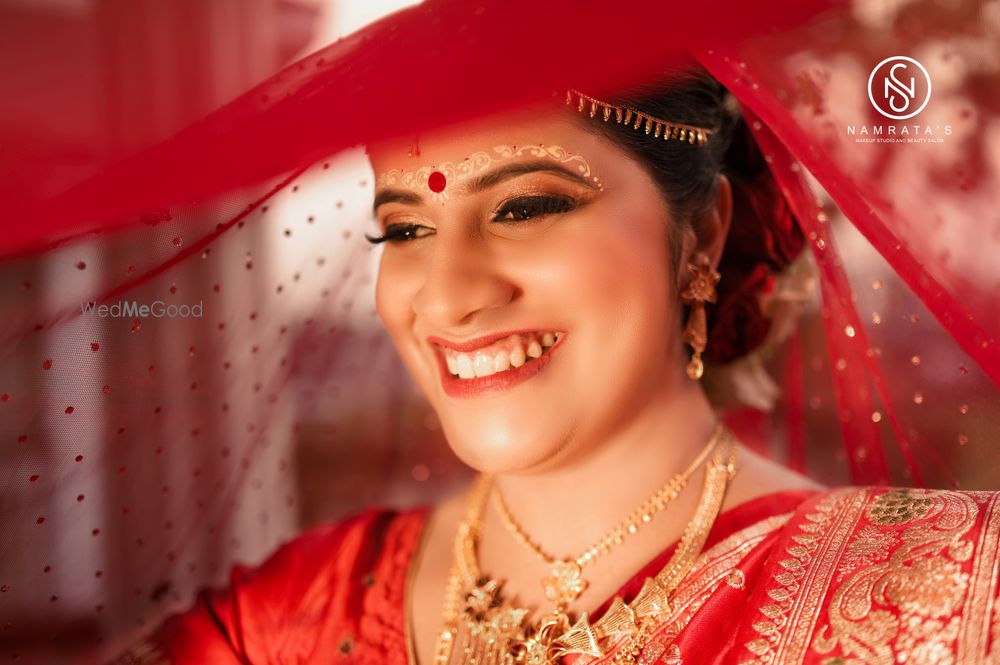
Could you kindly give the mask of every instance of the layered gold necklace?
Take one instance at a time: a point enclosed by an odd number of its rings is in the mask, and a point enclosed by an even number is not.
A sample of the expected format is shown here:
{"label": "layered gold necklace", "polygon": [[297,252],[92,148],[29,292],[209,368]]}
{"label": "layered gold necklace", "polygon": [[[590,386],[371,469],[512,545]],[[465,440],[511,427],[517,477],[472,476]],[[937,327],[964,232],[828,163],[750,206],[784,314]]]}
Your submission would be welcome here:
{"label": "layered gold necklace", "polygon": [[[621,523],[576,558],[558,559],[533,542],[516,522],[498,492],[493,492],[494,503],[507,529],[522,543],[548,564],[551,572],[542,582],[546,597],[555,604],[554,610],[535,622],[526,621],[530,610],[513,606],[500,595],[502,582],[483,576],[478,564],[477,547],[484,509],[493,487],[491,475],[481,475],[474,484],[465,517],[459,525],[454,542],[454,561],[449,577],[440,632],[435,651],[436,665],[472,664],[481,665],[555,665],[565,656],[576,653],[600,658],[616,650],[616,662],[634,662],[649,629],[670,613],[670,597],[698,556],[720,509],[727,485],[735,471],[734,437],[720,425],[700,454],[687,469],[673,478]],[[598,622],[591,624],[585,612],[573,623],[566,608],[588,587],[580,570],[634,533],[677,497],[695,471],[707,460],[705,482],[698,506],[669,562],[654,578],[647,578],[638,596],[628,605],[618,596]]]}

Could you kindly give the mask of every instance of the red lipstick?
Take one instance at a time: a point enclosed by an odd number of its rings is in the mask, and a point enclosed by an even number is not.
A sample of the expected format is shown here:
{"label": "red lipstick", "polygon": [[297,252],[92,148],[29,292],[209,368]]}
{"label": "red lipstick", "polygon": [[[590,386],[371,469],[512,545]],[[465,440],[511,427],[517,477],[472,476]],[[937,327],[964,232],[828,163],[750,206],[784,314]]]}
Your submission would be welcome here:
{"label": "red lipstick", "polygon": [[558,332],[555,330],[531,329],[521,329],[501,332],[472,339],[460,342],[448,340],[434,336],[427,336],[427,341],[433,345],[445,347],[461,352],[471,352],[489,345],[499,340],[504,339],[513,335],[524,334],[532,334],[550,332]]}
{"label": "red lipstick", "polygon": [[[435,354],[438,364],[444,392],[451,397],[466,398],[483,396],[507,390],[531,378],[544,369],[551,360],[554,352],[561,347],[567,335],[564,331],[556,343],[544,350],[541,356],[526,361],[524,365],[499,372],[486,376],[468,379],[460,379],[449,372],[443,351],[435,348]],[[495,335],[486,336],[460,343],[452,342],[433,337],[426,338],[432,343],[462,352],[470,352],[515,334],[538,333],[540,329],[527,329],[518,331],[509,331]]]}

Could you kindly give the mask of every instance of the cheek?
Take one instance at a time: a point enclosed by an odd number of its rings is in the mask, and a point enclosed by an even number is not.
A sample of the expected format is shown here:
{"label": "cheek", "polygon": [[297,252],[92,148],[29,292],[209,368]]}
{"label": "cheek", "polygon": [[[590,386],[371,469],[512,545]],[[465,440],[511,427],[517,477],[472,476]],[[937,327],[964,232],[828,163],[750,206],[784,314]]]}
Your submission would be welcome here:
{"label": "cheek", "polygon": [[376,310],[386,329],[398,345],[403,334],[411,327],[412,317],[412,297],[417,288],[412,270],[408,270],[405,265],[396,258],[383,255],[380,261],[375,288],[375,304]]}
{"label": "cheek", "polygon": [[650,325],[661,325],[668,316],[670,274],[669,251],[664,218],[654,211],[623,211],[619,206],[614,213],[606,215],[595,214],[594,218],[580,228],[566,248],[563,260],[568,269],[564,292],[573,300],[573,307],[582,312],[589,311],[591,317],[604,316],[605,326],[621,332]]}

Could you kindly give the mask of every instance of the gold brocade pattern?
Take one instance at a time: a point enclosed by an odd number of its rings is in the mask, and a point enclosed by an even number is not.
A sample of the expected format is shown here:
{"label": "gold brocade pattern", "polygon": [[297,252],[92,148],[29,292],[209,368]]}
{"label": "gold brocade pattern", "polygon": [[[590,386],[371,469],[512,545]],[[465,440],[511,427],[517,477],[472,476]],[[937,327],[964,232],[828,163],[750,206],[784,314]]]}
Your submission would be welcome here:
{"label": "gold brocade pattern", "polygon": [[801,662],[804,655],[803,644],[812,632],[812,625],[806,626],[807,634],[795,619],[811,610],[814,617],[817,612],[826,587],[812,589],[807,584],[807,572],[818,566],[832,575],[833,567],[824,555],[826,548],[820,546],[832,536],[845,540],[848,532],[843,525],[853,526],[854,519],[860,516],[865,502],[865,497],[849,490],[839,490],[826,495],[815,507],[815,512],[807,513],[798,527],[799,532],[791,538],[795,545],[789,546],[786,553],[792,556],[779,561],[780,572],[775,573],[772,587],[767,591],[770,601],[760,607],[759,616],[753,619],[752,626],[758,637],[745,643],[745,648],[753,657],[743,661],[743,665],[769,665],[773,663]]}
{"label": "gold brocade pattern", "polygon": [[995,616],[1000,542],[1000,511],[997,494],[906,489],[865,489],[834,490],[796,520],[798,533],[793,534],[767,590],[770,602],[761,604],[751,626],[757,636],[745,642],[744,665],[802,663],[891,665],[895,663],[944,665],[993,662],[988,651],[991,616]]}
{"label": "gold brocade pattern", "polygon": [[[669,613],[665,614],[657,624],[650,627],[648,637],[637,653],[637,663],[644,665],[660,664],[679,665],[683,662],[683,655],[673,642],[709,598],[724,585],[744,558],[768,536],[784,526],[792,516],[788,513],[767,518],[734,533],[702,553],[681,585],[675,590]],[[622,639],[608,646],[608,656],[581,656],[573,665],[601,665],[621,662],[621,650],[626,640]]]}
{"label": "gold brocade pattern", "polygon": [[[974,563],[970,583],[970,589],[962,615],[956,663],[960,665],[970,665],[987,662],[992,663],[1000,662],[1000,604],[997,597],[1000,586],[1000,495],[993,493],[980,493],[972,495],[980,501],[984,518],[979,540],[976,547]],[[987,646],[991,641],[992,647]]]}

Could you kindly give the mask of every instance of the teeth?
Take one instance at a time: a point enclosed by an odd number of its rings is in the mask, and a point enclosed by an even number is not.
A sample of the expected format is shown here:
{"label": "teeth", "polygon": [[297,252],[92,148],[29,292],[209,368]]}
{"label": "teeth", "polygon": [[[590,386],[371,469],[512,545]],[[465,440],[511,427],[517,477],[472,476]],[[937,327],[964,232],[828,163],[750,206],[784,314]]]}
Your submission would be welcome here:
{"label": "teeth", "polygon": [[523,346],[517,345],[510,354],[510,362],[513,367],[517,368],[523,365],[526,361],[526,355]]}
{"label": "teeth", "polygon": [[506,370],[511,367],[510,357],[506,351],[501,350],[494,358],[494,367],[493,365],[494,372],[498,372]]}
{"label": "teeth", "polygon": [[555,344],[561,339],[562,333],[545,332],[540,338],[529,339],[526,349],[521,335],[513,335],[495,345],[493,352],[478,351],[473,354],[445,352],[445,360],[449,373],[462,379],[469,379],[489,376],[495,373],[523,366],[528,360],[540,357],[544,351]]}
{"label": "teeth", "polygon": [[475,374],[471,359],[465,354],[460,354],[457,358],[458,377],[465,379],[474,378]]}
{"label": "teeth", "polygon": [[493,367],[493,360],[490,356],[480,353],[476,355],[473,365],[476,377],[488,376],[494,372]]}

